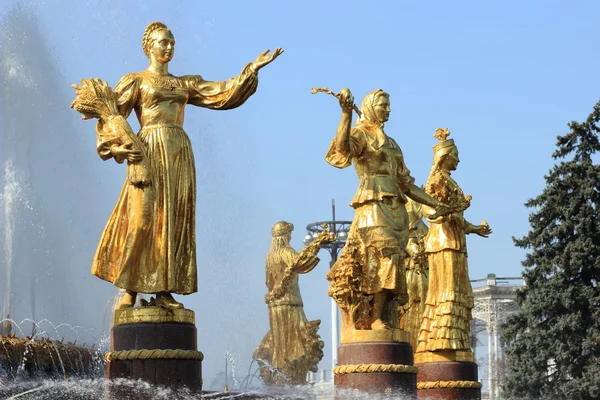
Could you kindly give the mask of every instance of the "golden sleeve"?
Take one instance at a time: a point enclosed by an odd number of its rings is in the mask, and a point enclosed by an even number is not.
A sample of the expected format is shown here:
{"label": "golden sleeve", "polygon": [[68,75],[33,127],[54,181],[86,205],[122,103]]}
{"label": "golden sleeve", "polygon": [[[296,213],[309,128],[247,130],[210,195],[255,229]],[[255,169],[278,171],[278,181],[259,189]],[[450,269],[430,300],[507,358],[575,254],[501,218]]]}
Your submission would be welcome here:
{"label": "golden sleeve", "polygon": [[314,269],[320,260],[316,255],[319,249],[315,249],[310,246],[305,248],[299,252],[297,252],[290,248],[285,251],[283,255],[284,261],[286,265],[290,266],[293,271],[300,274],[309,272]]}
{"label": "golden sleeve", "polygon": [[198,75],[183,76],[182,78],[188,90],[189,96],[188,103],[196,106],[213,109],[224,110],[232,109],[240,106],[246,102],[250,96],[255,93],[258,85],[258,74],[252,67],[252,63],[248,63],[238,76],[227,81],[207,81]]}
{"label": "golden sleeve", "polygon": [[350,166],[353,158],[360,157],[364,150],[366,143],[365,136],[361,129],[356,128],[352,128],[347,149],[346,151],[338,151],[335,144],[336,138],[333,139],[327,152],[325,158],[328,163],[333,166],[341,169]]}

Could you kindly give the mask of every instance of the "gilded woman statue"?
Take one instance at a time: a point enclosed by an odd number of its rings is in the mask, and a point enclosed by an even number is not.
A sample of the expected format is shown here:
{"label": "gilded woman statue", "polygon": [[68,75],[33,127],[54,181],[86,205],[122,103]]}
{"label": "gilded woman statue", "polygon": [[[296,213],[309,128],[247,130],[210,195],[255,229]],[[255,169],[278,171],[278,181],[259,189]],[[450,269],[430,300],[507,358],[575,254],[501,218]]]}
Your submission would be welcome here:
{"label": "gilded woman statue", "polygon": [[[127,291],[119,305],[119,309],[133,307],[138,292],[156,294],[156,306],[174,309],[183,307],[170,293],[189,294],[197,291],[196,239],[195,231],[196,179],[191,143],[183,128],[185,106],[189,104],[210,109],[226,110],[240,106],[256,91],[259,70],[284,52],[278,48],[270,55],[268,50],[259,55],[254,62],[246,65],[238,76],[224,82],[208,82],[198,75],[175,76],[169,73],[169,63],[174,56],[175,38],[164,23],[155,22],[147,25],[141,41],[150,66],[141,72],[128,74],[121,78],[113,92],[105,83],[97,79],[82,82],[82,86],[76,86],[77,97],[71,106],[88,118],[98,118],[97,131],[97,152],[103,160],[113,158],[120,163],[128,161],[128,176],[118,201],[103,233],[92,264],[91,273]],[[125,120],[134,110],[142,129],[135,135]]]}
{"label": "gilded woman statue", "polygon": [[406,270],[408,301],[401,310],[400,329],[410,332],[410,343],[414,351],[417,345],[420,327],[423,319],[423,315],[428,287],[428,269],[427,256],[425,252],[425,239],[428,232],[428,227],[423,221],[423,206],[409,198],[405,204],[408,215],[409,225],[409,237],[407,246],[405,250],[404,263]]}
{"label": "gilded woman statue", "polygon": [[342,331],[357,329],[386,330],[399,327],[398,304],[404,304],[408,301],[404,263],[404,254],[409,236],[409,222],[405,205],[407,197],[443,212],[449,212],[446,204],[427,195],[424,190],[416,186],[404,161],[403,154],[396,141],[385,133],[384,126],[390,115],[390,96],[382,90],[376,90],[365,96],[360,109],[361,113],[355,127],[351,129],[353,107],[353,97],[348,89],[344,89],[339,95],[342,116],[336,134],[326,155],[327,162],[336,168],[345,168],[354,163],[359,180],[359,187],[350,205],[356,210],[346,245],[340,257],[327,275],[331,283],[329,294],[335,299],[342,310]]}
{"label": "gilded woman statue", "polygon": [[272,227],[272,244],[266,259],[266,285],[269,291],[265,297],[269,312],[270,329],[256,350],[253,357],[260,364],[260,376],[267,385],[300,384],[306,383],[306,375],[308,371],[316,372],[318,363],[323,356],[323,344],[317,332],[320,324],[320,320],[308,321],[305,315],[298,282],[298,275],[310,272],[320,262],[317,256],[321,243],[335,240],[334,236],[327,231],[321,232],[315,241],[298,253],[290,245],[293,224],[281,220]]}
{"label": "gilded woman statue", "polygon": [[[434,218],[428,217],[429,229],[425,249],[428,257],[429,269],[429,287],[425,305],[425,309],[418,342],[417,353],[447,351],[457,351],[470,352],[470,330],[471,312],[473,308],[473,295],[468,273],[466,239],[466,234],[474,233],[486,238],[492,231],[485,221],[480,225],[473,225],[465,219],[462,212],[456,212],[446,216]],[[434,154],[433,165],[425,189],[432,197],[444,202],[452,202],[457,198],[463,198],[463,192],[451,176],[451,171],[456,170],[459,162],[458,150],[452,139],[446,139],[450,133],[447,129],[437,129],[435,136],[440,142],[434,146]],[[425,210],[425,215],[430,215],[432,210]]]}

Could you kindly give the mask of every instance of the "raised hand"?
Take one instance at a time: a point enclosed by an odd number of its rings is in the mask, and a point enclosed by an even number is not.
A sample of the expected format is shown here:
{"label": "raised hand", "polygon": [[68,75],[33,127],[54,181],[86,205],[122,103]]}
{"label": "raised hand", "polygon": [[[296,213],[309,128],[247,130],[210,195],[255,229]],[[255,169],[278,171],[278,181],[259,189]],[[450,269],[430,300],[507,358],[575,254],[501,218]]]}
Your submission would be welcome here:
{"label": "raised hand", "polygon": [[268,49],[261,53],[256,59],[253,63],[254,70],[258,70],[267,65],[277,58],[280,55],[285,51],[281,48],[276,48],[273,53],[269,54],[270,50]]}
{"label": "raised hand", "polygon": [[339,103],[343,111],[351,114],[355,106],[354,103],[354,98],[352,94],[348,88],[344,88],[340,91],[339,95],[338,100],[339,98]]}

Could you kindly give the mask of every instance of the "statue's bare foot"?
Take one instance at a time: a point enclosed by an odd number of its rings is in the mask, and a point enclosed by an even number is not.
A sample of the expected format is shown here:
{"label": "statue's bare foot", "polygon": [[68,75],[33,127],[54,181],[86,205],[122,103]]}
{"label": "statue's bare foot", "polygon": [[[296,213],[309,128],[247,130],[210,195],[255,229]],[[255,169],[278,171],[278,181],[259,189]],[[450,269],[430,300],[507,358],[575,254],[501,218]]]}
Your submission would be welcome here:
{"label": "statue's bare foot", "polygon": [[137,294],[136,292],[127,291],[117,306],[116,309],[121,310],[121,309],[132,308],[134,305],[136,300]]}
{"label": "statue's bare foot", "polygon": [[182,303],[178,302],[173,298],[171,294],[167,292],[162,292],[164,293],[158,293],[156,299],[156,306],[165,308],[170,309],[183,309],[184,307]]}
{"label": "statue's bare foot", "polygon": [[378,319],[371,324],[371,329],[374,330],[390,330],[389,326],[382,321],[381,319]]}

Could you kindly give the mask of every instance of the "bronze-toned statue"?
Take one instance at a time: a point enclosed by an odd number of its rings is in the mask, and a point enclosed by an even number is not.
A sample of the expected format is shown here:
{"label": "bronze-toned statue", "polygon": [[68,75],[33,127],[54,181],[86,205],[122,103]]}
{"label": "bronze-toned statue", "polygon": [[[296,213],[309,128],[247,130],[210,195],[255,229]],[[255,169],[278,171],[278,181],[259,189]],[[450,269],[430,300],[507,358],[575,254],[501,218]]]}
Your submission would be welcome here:
{"label": "bronze-toned statue", "polygon": [[298,274],[308,273],[320,262],[317,256],[321,243],[335,240],[335,236],[328,231],[321,232],[315,241],[298,253],[290,245],[293,224],[281,220],[272,227],[272,244],[266,259],[266,284],[269,291],[265,297],[269,310],[270,329],[256,350],[253,357],[260,364],[260,376],[267,385],[302,384],[306,383],[306,375],[308,371],[316,372],[318,363],[323,356],[323,343],[317,333],[321,320],[308,321],[304,312],[298,282]]}
{"label": "bronze-toned statue", "polygon": [[409,238],[407,246],[405,250],[404,263],[406,270],[408,301],[401,309],[400,329],[410,332],[410,343],[413,350],[416,350],[420,327],[423,319],[423,315],[428,288],[428,267],[427,256],[425,252],[425,238],[428,232],[428,227],[423,221],[423,206],[409,198],[405,204],[408,215],[409,225]]}
{"label": "bronze-toned statue", "polygon": [[[429,231],[426,241],[425,251],[428,257],[429,269],[429,286],[422,325],[421,325],[416,357],[423,361],[428,361],[427,355],[418,353],[437,352],[449,352],[449,359],[455,361],[473,361],[470,344],[470,324],[473,305],[473,295],[468,273],[466,239],[466,234],[475,233],[485,238],[493,232],[485,221],[480,225],[474,226],[465,219],[462,212],[455,212],[444,217],[432,216],[433,210],[426,209],[425,214],[429,223]],[[461,189],[451,176],[451,171],[456,170],[459,162],[458,150],[452,139],[446,139],[450,133],[447,129],[437,129],[435,136],[440,142],[434,146],[434,155],[433,164],[426,187],[427,193],[440,201],[451,203],[464,197]],[[460,360],[454,360],[452,354],[458,351],[464,354]]]}
{"label": "bronze-toned statue", "polygon": [[[326,156],[327,162],[336,168],[346,168],[354,162],[360,185],[350,204],[356,211],[345,247],[340,257],[327,275],[331,283],[329,293],[341,307],[342,325],[342,343],[357,330],[387,330],[398,327],[399,321],[398,307],[408,301],[404,255],[409,236],[409,222],[405,205],[407,197],[436,209],[443,215],[451,212],[448,206],[426,194],[424,190],[416,186],[405,164],[402,152],[396,141],[385,133],[384,126],[390,115],[390,96],[382,90],[376,90],[368,94],[361,103],[359,120],[351,130],[352,112],[355,108],[352,95],[348,89],[343,89],[338,97],[342,112],[341,121]],[[317,91],[326,91],[326,89],[314,89],[313,93]]]}
{"label": "bronze-toned statue", "polygon": [[[224,110],[240,107],[257,89],[259,70],[279,56],[284,51],[278,48],[270,55],[268,50],[259,55],[255,61],[246,65],[238,76],[224,82],[208,82],[198,75],[176,76],[169,73],[168,66],[174,55],[175,39],[168,27],[157,21],[147,26],[142,39],[142,47],[149,60],[149,67],[141,72],[128,74],[121,78],[113,91],[107,84],[97,79],[83,80],[81,86],[74,85],[78,95],[71,106],[83,114],[84,119],[97,118],[97,152],[103,160],[114,158],[119,164],[127,160],[128,175],[117,204],[107,224],[97,249],[92,266],[92,274],[128,291],[117,308],[133,307],[138,292],[157,294],[156,305],[175,310],[184,306],[172,297],[171,293],[189,294],[197,291],[196,239],[195,232],[196,181],[194,159],[190,141],[183,128],[185,106],[189,104],[206,108]],[[137,135],[133,132],[126,119],[134,109],[141,128]]]}

